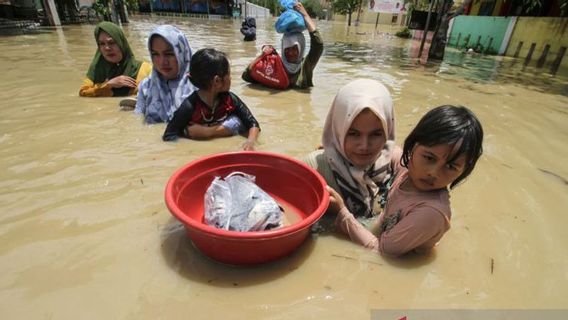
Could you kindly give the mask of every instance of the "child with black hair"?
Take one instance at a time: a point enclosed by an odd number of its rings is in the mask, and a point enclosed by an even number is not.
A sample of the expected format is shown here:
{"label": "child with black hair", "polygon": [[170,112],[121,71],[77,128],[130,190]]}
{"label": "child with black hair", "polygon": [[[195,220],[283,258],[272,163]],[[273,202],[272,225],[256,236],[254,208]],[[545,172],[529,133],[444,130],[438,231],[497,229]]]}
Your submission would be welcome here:
{"label": "child with black hair", "polygon": [[259,124],[246,105],[233,93],[229,91],[231,83],[230,65],[227,57],[223,52],[210,48],[198,50],[192,57],[190,67],[190,80],[198,89],[186,99],[175,113],[172,120],[168,124],[163,136],[164,141],[176,140],[179,136],[190,139],[207,139],[230,136],[238,134],[248,135],[248,139],[242,146],[245,151],[254,150],[254,145],[258,137],[260,130]]}
{"label": "child with black hair", "polygon": [[330,207],[335,206],[338,212],[335,222],[337,228],[349,236],[351,240],[379,253],[391,256],[399,256],[412,251],[419,252],[426,252],[432,249],[450,227],[451,212],[448,187],[452,189],[472,172],[482,152],[483,129],[477,117],[468,109],[462,106],[445,105],[433,109],[424,116],[406,139],[402,153],[392,159],[395,174],[389,184],[384,211],[379,217],[372,233],[359,223],[345,205],[340,195],[331,188],[327,187],[331,194]]}

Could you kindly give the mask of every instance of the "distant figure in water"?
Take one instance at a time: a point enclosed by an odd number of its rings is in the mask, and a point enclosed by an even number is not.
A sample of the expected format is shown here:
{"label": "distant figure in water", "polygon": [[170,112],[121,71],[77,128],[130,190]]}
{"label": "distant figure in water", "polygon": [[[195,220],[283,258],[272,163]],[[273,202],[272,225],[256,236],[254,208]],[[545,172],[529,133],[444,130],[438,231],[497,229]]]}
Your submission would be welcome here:
{"label": "distant figure in water", "polygon": [[242,23],[242,27],[241,27],[240,31],[244,36],[244,41],[252,41],[256,40],[256,22],[255,18],[251,17],[247,17]]}
{"label": "distant figure in water", "polygon": [[[323,52],[323,41],[320,32],[316,29],[316,25],[302,4],[299,2],[294,5],[294,9],[303,16],[310,38],[310,48],[308,54],[304,57],[306,49],[305,38],[302,32],[287,33],[283,35],[281,42],[281,57],[289,84],[288,88],[306,89],[313,86],[313,76],[314,70]],[[242,79],[247,82],[252,83],[260,83],[252,77],[252,71],[257,62],[263,57],[263,53],[250,63],[242,74]]]}

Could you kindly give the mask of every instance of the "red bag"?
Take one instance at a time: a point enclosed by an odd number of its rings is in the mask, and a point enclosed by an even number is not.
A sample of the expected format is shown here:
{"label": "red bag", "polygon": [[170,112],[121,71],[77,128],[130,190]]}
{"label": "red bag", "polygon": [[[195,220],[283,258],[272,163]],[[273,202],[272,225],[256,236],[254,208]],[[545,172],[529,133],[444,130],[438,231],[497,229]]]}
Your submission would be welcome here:
{"label": "red bag", "polygon": [[289,85],[289,79],[281,58],[272,46],[263,46],[263,51],[262,55],[252,67],[250,71],[251,77],[256,81],[268,87],[279,89],[287,89]]}

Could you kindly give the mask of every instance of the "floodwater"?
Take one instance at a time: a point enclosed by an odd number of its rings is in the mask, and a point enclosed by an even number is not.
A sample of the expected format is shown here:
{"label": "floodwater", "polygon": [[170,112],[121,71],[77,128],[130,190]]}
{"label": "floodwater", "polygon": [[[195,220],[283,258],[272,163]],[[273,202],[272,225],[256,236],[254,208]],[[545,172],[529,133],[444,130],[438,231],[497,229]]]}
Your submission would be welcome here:
{"label": "floodwater", "polygon": [[184,140],[173,144],[160,141],[164,125],[146,126],[131,112],[118,111],[118,98],[79,98],[77,92],[95,50],[92,25],[68,26],[39,33],[7,37],[0,39],[0,169],[0,318],[11,319],[368,319],[374,309],[511,309],[565,309],[568,292],[568,162],[568,114],[567,79],[562,70],[554,77],[513,59],[467,56],[450,49],[442,65],[423,64],[408,57],[417,51],[416,43],[391,37],[391,26],[381,26],[376,34],[371,25],[348,29],[342,24],[317,21],[327,46],[314,76],[315,87],[310,90],[277,92],[247,85],[239,77],[246,64],[257,54],[260,43],[278,43],[272,20],[260,21],[257,42],[243,43],[239,31],[240,21],[137,17],[124,29],[138,58],[149,59],[145,42],[149,30],[158,23],[173,23],[186,32],[194,49],[212,46],[230,53],[234,91],[249,105],[263,127],[257,149],[300,157],[319,145],[325,115],[338,88],[353,78],[370,77],[386,83],[395,99],[397,140],[400,144],[420,117],[429,109],[440,104],[467,104],[480,118],[485,129],[484,154],[471,177],[452,192],[453,225],[433,254],[394,260],[380,257],[336,235],[311,236],[294,254],[274,263],[253,267],[232,267],[211,261],[196,250],[165,207],[163,194],[166,181],[178,167],[209,153],[238,150],[244,138],[236,137],[206,142]]}

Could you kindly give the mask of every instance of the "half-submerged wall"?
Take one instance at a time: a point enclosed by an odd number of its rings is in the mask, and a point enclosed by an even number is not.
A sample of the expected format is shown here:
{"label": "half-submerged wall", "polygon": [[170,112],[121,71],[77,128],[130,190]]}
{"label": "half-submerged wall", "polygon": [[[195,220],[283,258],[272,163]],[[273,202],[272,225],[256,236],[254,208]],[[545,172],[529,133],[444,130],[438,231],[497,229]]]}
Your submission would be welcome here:
{"label": "half-submerged wall", "polygon": [[512,17],[467,16],[458,16],[453,21],[448,43],[451,47],[466,48],[479,48],[479,52],[495,54],[502,54],[506,51],[501,48],[503,43],[506,39],[507,32],[512,22]]}
{"label": "half-submerged wall", "polygon": [[537,66],[541,66],[548,63],[560,65],[564,67],[568,67],[568,57],[566,57],[568,45],[568,18],[536,17],[518,17],[514,30],[510,38],[508,47],[504,55],[515,57],[524,58],[528,60],[537,60]]}
{"label": "half-submerged wall", "polygon": [[502,55],[525,59],[526,64],[536,60],[536,67],[550,66],[554,73],[560,66],[568,68],[567,50],[568,46],[568,18],[538,17],[497,17],[475,16],[459,16],[453,19],[449,34],[448,45],[452,47],[478,49],[482,52]]}

